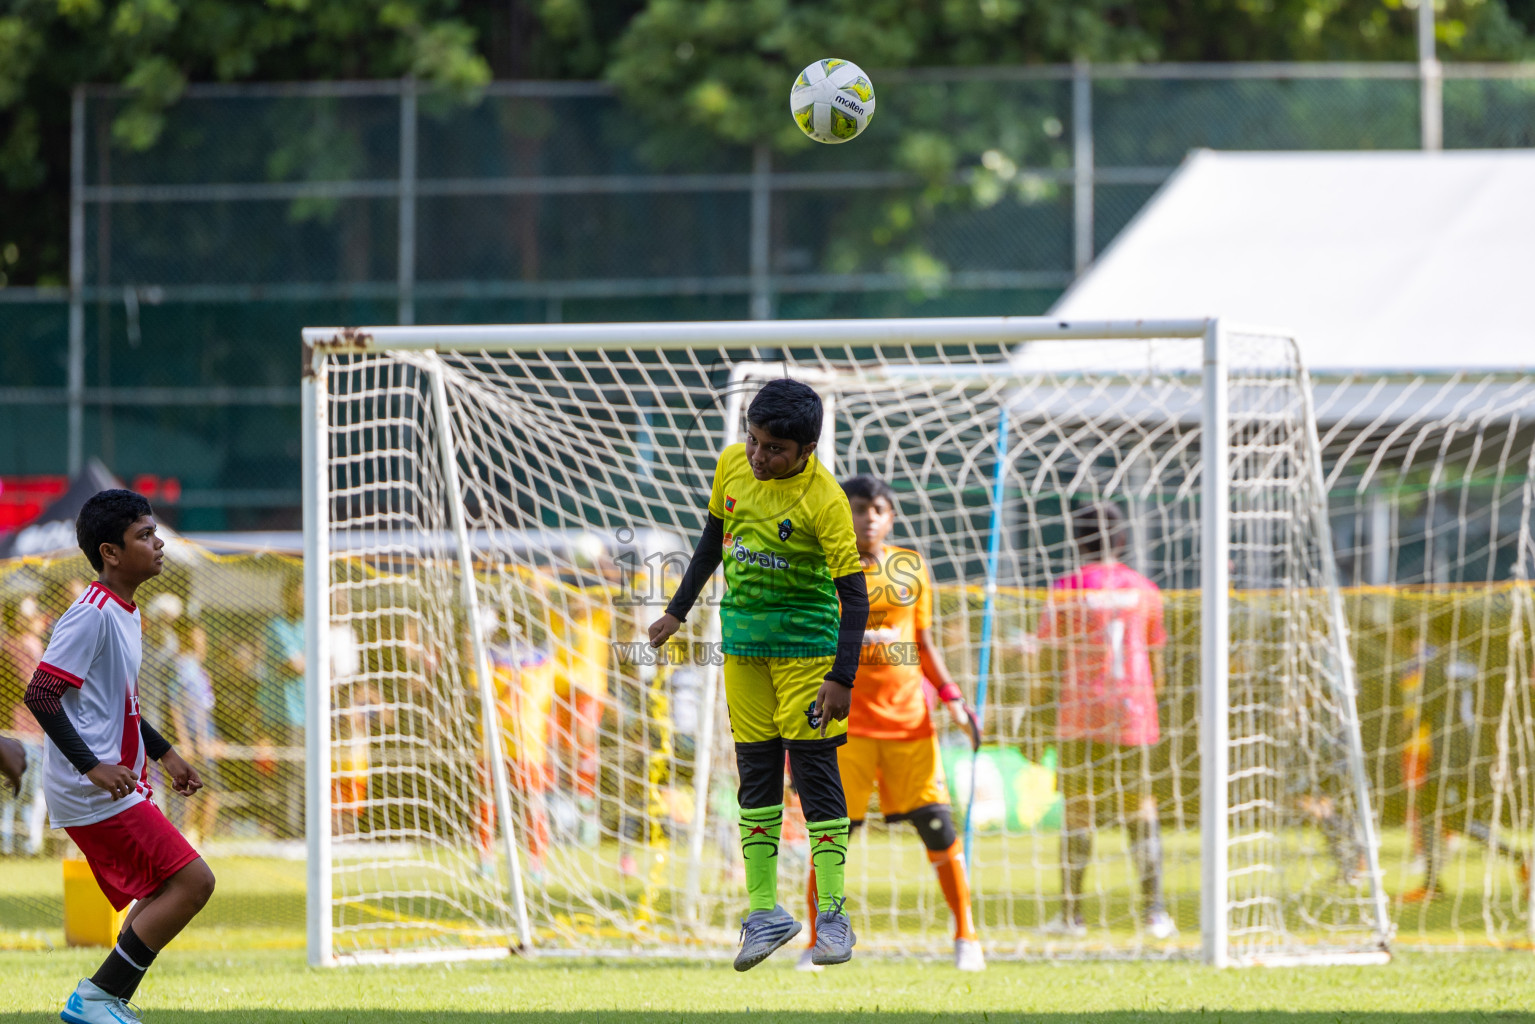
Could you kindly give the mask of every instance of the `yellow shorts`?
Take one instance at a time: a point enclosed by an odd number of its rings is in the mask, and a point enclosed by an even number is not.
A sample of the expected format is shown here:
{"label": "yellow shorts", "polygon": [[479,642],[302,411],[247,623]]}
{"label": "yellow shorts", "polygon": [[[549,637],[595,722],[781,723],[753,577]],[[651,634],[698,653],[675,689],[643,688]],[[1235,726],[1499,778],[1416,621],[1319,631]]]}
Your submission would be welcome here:
{"label": "yellow shorts", "polygon": [[950,803],[937,741],[935,735],[911,740],[893,740],[851,736],[838,752],[839,766],[850,818],[856,822],[866,816],[871,794],[878,785],[880,813],[888,820],[925,806]]}
{"label": "yellow shorts", "polygon": [[[787,742],[822,741],[819,728],[810,725],[808,712],[833,664],[834,658],[759,658],[725,654],[723,671],[727,702],[734,739],[738,743],[762,742],[780,738]],[[847,726],[845,720],[828,723],[826,739],[845,736]]]}

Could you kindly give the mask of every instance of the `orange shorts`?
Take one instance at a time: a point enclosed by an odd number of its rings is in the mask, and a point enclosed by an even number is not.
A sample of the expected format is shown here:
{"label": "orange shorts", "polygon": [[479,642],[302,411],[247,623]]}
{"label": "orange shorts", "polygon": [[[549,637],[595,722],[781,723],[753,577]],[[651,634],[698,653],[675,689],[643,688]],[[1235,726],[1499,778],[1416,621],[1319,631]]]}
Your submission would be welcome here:
{"label": "orange shorts", "polygon": [[880,812],[887,820],[902,816],[918,808],[950,802],[936,735],[910,740],[876,739],[850,735],[838,752],[839,767],[850,819],[860,821],[866,816],[872,794],[877,786]]}

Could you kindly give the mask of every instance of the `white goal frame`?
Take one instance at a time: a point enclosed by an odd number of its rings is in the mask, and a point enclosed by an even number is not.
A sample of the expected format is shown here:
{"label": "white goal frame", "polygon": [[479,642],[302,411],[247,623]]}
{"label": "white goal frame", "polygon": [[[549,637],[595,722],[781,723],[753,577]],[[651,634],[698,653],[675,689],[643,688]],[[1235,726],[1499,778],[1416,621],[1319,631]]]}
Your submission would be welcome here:
{"label": "white goal frame", "polygon": [[[706,347],[794,347],[832,338],[839,345],[1021,344],[1032,341],[1181,339],[1202,340],[1201,544],[1200,789],[1202,960],[1217,967],[1239,965],[1229,942],[1228,784],[1229,704],[1229,481],[1227,333],[1235,328],[1217,319],[1083,321],[1040,317],[957,318],[523,325],[335,327],[305,328],[302,390],[306,728],[307,924],[309,962],[319,967],[334,964],[332,937],[328,630],[329,494],[326,361],[330,355],[372,352],[663,349]],[[1329,616],[1338,643],[1351,771],[1359,804],[1374,909],[1380,922],[1389,921],[1355,702],[1356,680],[1325,515],[1321,523],[1324,578],[1331,594]],[[504,759],[491,758],[519,944],[530,945],[528,919],[512,828]],[[1320,453],[1309,380],[1303,367],[1299,369],[1315,483],[1323,495]],[[1390,954],[1383,950],[1302,956],[1303,962],[1385,962]],[[708,764],[712,715],[700,716],[699,764]],[[481,688],[491,685],[482,643],[474,650]],[[461,560],[472,558],[461,515],[456,546]],[[700,813],[688,838],[694,856],[704,837]],[[717,699],[716,671],[706,673],[705,700]],[[442,457],[452,473],[455,462],[444,432]],[[487,721],[486,742],[499,746],[499,729]],[[442,404],[442,376],[433,374],[434,399]],[[733,389],[729,408],[739,419],[740,389]],[[733,380],[763,363],[737,365]],[[688,878],[688,897],[697,896],[697,878]],[[997,365],[975,368],[994,377]],[[945,374],[962,374],[966,368],[950,366]],[[488,715],[494,714],[489,698],[482,701]],[[1253,332],[1288,337],[1288,331]]]}

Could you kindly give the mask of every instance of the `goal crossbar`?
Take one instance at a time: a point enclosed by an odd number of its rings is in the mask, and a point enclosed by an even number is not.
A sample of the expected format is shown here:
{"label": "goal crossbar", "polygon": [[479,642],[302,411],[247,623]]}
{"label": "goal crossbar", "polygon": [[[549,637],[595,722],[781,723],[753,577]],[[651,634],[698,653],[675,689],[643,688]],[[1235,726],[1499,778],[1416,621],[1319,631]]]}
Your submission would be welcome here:
{"label": "goal crossbar", "polygon": [[319,352],[528,350],[550,347],[572,349],[638,348],[655,349],[743,345],[805,345],[815,339],[835,340],[838,345],[963,344],[1002,344],[1044,340],[1182,338],[1202,338],[1217,321],[1209,318],[1166,320],[1102,321],[1067,320],[1045,317],[958,317],[897,319],[633,323],[330,327],[304,328],[304,345]]}

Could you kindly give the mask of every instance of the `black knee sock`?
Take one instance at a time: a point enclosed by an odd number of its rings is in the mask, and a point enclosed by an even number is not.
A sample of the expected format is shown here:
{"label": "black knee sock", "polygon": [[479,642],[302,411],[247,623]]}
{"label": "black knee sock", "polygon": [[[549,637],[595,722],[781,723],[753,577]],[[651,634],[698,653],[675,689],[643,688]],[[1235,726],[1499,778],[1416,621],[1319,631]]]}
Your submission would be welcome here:
{"label": "black knee sock", "polygon": [[1130,824],[1131,854],[1138,874],[1145,912],[1165,909],[1162,882],[1162,847],[1159,821],[1134,820]]}
{"label": "black knee sock", "polygon": [[1092,833],[1090,829],[1063,830],[1062,857],[1063,900],[1063,917],[1068,923],[1080,916],[1079,904],[1086,870],[1090,859],[1092,846]]}
{"label": "black knee sock", "polygon": [[130,925],[121,931],[116,945],[91,980],[106,993],[126,1001],[132,997],[148,968],[152,965],[157,953],[149,948],[135,933]]}
{"label": "black knee sock", "polygon": [[[850,817],[839,770],[837,746],[827,741],[790,741],[793,745],[786,744],[791,772],[800,797],[803,814],[807,823],[837,820]],[[857,808],[858,815],[863,816],[865,808]]]}

